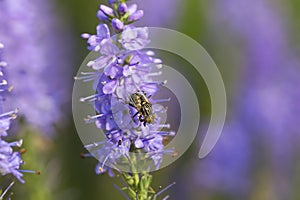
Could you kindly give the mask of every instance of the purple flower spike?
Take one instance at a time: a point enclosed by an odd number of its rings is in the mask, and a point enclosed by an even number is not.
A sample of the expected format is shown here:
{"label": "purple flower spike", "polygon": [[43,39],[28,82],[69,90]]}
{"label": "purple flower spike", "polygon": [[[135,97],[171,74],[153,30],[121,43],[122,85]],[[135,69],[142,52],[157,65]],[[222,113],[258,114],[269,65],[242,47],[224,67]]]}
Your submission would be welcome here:
{"label": "purple flower spike", "polygon": [[[112,9],[101,4],[99,18],[107,20],[116,33],[121,33],[115,37],[108,38],[108,31],[101,31],[101,35],[98,30],[96,36],[91,36],[88,34],[81,35],[85,38],[89,38],[88,42],[90,46],[99,51],[101,55],[95,59],[88,62],[87,66],[92,67],[97,72],[88,72],[93,75],[79,78],[85,82],[92,79],[94,80],[93,87],[95,94],[80,98],[84,101],[94,102],[95,114],[86,116],[86,123],[95,122],[97,128],[101,129],[105,136],[105,140],[86,145],[86,149],[100,161],[95,170],[97,174],[101,174],[105,172],[109,172],[111,166],[123,174],[123,167],[130,166],[134,171],[159,169],[164,155],[170,155],[174,156],[176,154],[174,149],[164,149],[164,142],[165,137],[174,136],[174,131],[160,131],[163,129],[169,129],[170,125],[165,123],[162,116],[166,116],[166,107],[156,103],[164,101],[160,100],[156,101],[151,99],[165,81],[158,81],[153,77],[161,75],[161,60],[153,57],[155,53],[143,49],[150,41],[147,27],[136,28],[129,24],[140,19],[143,15],[143,10],[137,10],[136,4],[127,7],[126,1],[110,0],[108,4],[112,5]],[[139,198],[139,193],[144,193],[133,188],[137,195],[130,193],[130,199],[135,199]],[[152,199],[157,196],[152,194],[144,199]],[[136,184],[144,185],[143,181],[138,181]],[[148,190],[146,187],[140,190]],[[146,183],[150,185],[151,181]],[[131,176],[130,172],[127,176]],[[143,177],[138,178],[143,180]]]}
{"label": "purple flower spike", "polygon": [[119,19],[115,18],[112,20],[112,24],[113,28],[117,30],[118,31],[119,31],[123,30],[124,26],[123,21],[122,23]]}

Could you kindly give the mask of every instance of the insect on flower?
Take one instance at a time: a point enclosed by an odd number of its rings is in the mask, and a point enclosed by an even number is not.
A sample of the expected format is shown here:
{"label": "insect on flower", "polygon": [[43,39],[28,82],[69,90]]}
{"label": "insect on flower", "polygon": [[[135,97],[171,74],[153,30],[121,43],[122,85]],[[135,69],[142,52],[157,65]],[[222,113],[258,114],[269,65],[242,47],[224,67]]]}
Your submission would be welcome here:
{"label": "insect on flower", "polygon": [[155,118],[155,115],[153,111],[152,105],[149,100],[149,99],[151,96],[151,95],[147,97],[145,92],[143,91],[137,91],[137,92],[130,95],[129,100],[129,105],[135,108],[138,111],[131,117],[133,118],[137,115],[139,114],[139,121],[144,123],[142,124],[146,127],[146,123],[153,123]]}

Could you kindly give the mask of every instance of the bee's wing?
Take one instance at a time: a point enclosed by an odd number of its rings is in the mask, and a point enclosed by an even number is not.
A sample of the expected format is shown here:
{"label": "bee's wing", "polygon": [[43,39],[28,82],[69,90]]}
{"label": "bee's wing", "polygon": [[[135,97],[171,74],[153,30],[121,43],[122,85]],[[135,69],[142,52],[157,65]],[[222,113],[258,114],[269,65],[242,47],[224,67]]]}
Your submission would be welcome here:
{"label": "bee's wing", "polygon": [[154,104],[153,103],[152,108],[154,112],[158,112],[162,111],[166,109],[163,105],[159,104]]}

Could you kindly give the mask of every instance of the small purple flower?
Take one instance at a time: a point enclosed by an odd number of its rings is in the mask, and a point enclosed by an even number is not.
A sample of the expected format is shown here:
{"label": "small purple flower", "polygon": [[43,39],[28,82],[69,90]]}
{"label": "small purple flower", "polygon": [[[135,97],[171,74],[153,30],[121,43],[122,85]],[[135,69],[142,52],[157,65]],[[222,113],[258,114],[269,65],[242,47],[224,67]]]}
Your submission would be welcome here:
{"label": "small purple flower", "polygon": [[120,4],[119,4],[118,8],[118,12],[123,15],[128,11],[128,7],[127,7],[126,3],[122,3]]}
{"label": "small purple flower", "polygon": [[118,31],[122,31],[124,27],[124,23],[118,19],[116,18],[115,17],[112,21],[112,27]]}
{"label": "small purple flower", "polygon": [[144,13],[142,10],[139,10],[129,15],[128,20],[129,22],[133,22],[139,20],[143,17]]}
{"label": "small purple flower", "polygon": [[87,65],[88,67],[92,67],[94,70],[98,70],[110,65],[114,63],[117,59],[118,54],[120,50],[119,49],[113,42],[113,41],[109,39],[101,42],[102,43],[100,49],[101,56],[95,60],[94,61],[90,61]]}
{"label": "small purple flower", "polygon": [[99,24],[96,29],[97,31],[97,35],[92,35],[85,33],[81,35],[82,37],[83,38],[88,39],[87,42],[89,46],[88,47],[89,50],[98,51],[100,50],[101,46],[101,42],[105,39],[106,39],[110,38],[110,34],[108,26],[105,24]]}
{"label": "small purple flower", "polygon": [[109,7],[104,5],[100,5],[100,7],[99,11],[103,12],[102,13],[108,17],[114,17],[114,13],[113,9]]}
{"label": "small purple flower", "polygon": [[102,21],[105,22],[109,22],[109,20],[108,16],[104,14],[100,9],[97,13],[97,18]]}
{"label": "small purple flower", "polygon": [[128,27],[123,31],[121,35],[121,39],[119,41],[125,49],[132,50],[138,50],[144,48],[150,42],[148,38],[148,30],[146,27],[142,28],[138,28]]}

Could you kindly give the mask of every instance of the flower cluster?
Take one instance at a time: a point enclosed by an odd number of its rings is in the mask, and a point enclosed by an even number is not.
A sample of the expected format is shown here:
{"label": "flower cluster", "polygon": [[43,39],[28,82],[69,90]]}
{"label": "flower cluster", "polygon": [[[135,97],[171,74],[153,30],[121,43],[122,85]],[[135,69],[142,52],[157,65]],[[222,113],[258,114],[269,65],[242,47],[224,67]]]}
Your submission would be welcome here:
{"label": "flower cluster", "polygon": [[[2,105],[4,99],[3,94],[11,90],[11,87],[9,87],[2,69],[8,64],[1,58],[2,49],[4,46],[0,42],[0,105],[0,161],[0,172],[3,176],[9,174],[15,176],[22,184],[25,181],[22,179],[23,173],[22,175],[22,170],[19,169],[23,162],[21,158],[21,153],[13,150],[13,147],[20,147],[22,144],[22,140],[11,142],[7,142],[4,138],[8,135],[7,131],[8,131],[10,126],[11,120],[15,118],[17,113],[17,110],[7,112],[3,112]],[[15,182],[11,182],[11,183],[7,188],[1,195],[0,199],[2,199],[5,194],[8,190],[13,184]]]}
{"label": "flower cluster", "polygon": [[[106,137],[104,141],[98,142],[85,146],[100,161],[96,168],[96,173],[102,173],[108,170],[112,167],[120,171],[124,170],[121,166],[126,161],[128,168],[125,169],[137,173],[148,171],[152,169],[158,169],[161,163],[164,154],[173,155],[174,149],[165,150],[163,142],[165,137],[174,135],[174,131],[168,131],[170,126],[165,124],[166,114],[166,108],[157,103],[165,100],[161,99],[153,100],[153,98],[165,81],[157,81],[157,77],[161,74],[162,61],[154,56],[154,52],[143,49],[150,43],[148,27],[135,27],[131,24],[140,19],[143,15],[143,11],[137,9],[137,4],[127,5],[125,1],[109,1],[111,7],[100,5],[97,15],[101,22],[96,28],[97,34],[93,35],[85,33],[81,36],[87,40],[88,49],[100,54],[96,59],[88,62],[87,66],[95,70],[95,72],[83,72],[81,77],[75,77],[85,81],[94,80],[95,94],[90,96],[81,98],[81,101],[93,102],[96,115],[87,117],[86,122],[94,122],[99,129],[103,131]],[[111,31],[108,25],[103,23],[109,23],[113,29]],[[111,37],[111,33],[117,33],[117,35]]]}
{"label": "flower cluster", "polygon": [[151,100],[152,109],[155,116],[153,123],[146,123],[141,121],[142,116],[131,115],[139,110],[129,105],[131,95],[139,92],[148,97],[155,95],[163,81],[154,81],[153,76],[160,76],[161,60],[153,57],[154,52],[142,50],[150,41],[147,27],[135,27],[129,24],[141,18],[144,12],[137,9],[136,3],[128,7],[126,3],[112,2],[109,3],[118,9],[116,10],[101,4],[97,16],[103,22],[110,22],[115,32],[121,34],[111,38],[110,31],[107,25],[100,23],[97,27],[97,35],[82,34],[83,38],[87,39],[88,49],[100,53],[100,57],[87,63],[87,66],[93,68],[97,72],[85,74],[87,75],[78,78],[88,80],[94,80],[96,85],[96,94],[82,99],[82,101],[93,100],[97,115],[88,117],[86,121],[96,121],[97,128],[103,129],[107,139],[103,145],[102,151],[99,155],[104,156],[102,167],[95,169],[100,173],[104,171],[104,164],[115,163],[120,156],[127,156],[135,149],[145,153],[154,160],[156,170],[161,162],[163,154],[168,153],[172,154],[172,150],[164,150],[163,139],[164,136],[173,135],[173,132],[160,131],[170,126],[164,123],[162,115],[167,111],[162,105],[155,104],[155,100]]}

